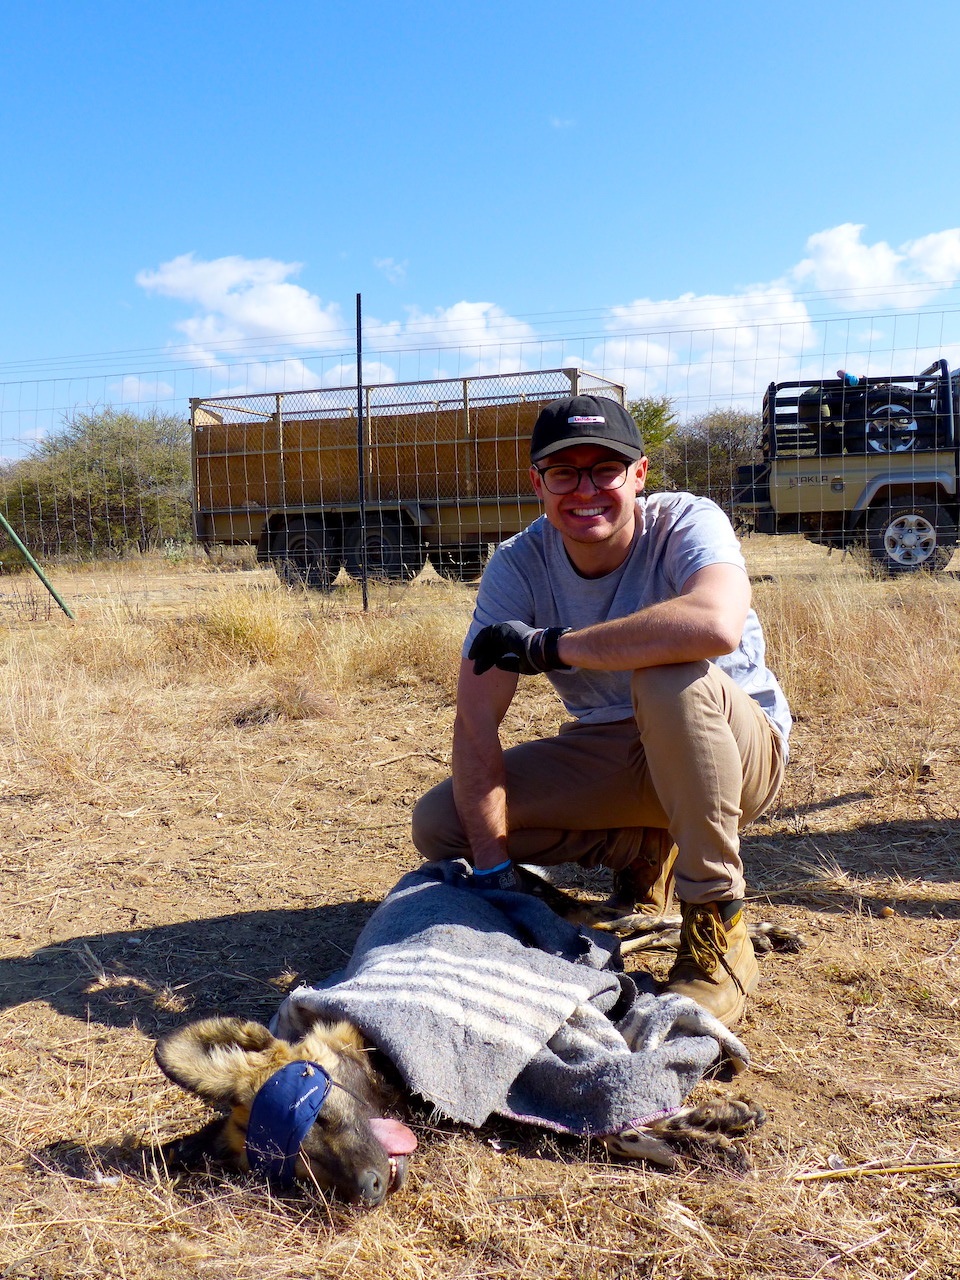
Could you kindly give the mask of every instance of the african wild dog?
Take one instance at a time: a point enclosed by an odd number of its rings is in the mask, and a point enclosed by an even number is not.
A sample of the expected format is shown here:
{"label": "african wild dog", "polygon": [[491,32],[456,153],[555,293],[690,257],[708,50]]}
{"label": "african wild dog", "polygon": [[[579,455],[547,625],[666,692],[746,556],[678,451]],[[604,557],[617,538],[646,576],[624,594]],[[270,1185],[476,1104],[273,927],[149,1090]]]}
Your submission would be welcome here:
{"label": "african wild dog", "polygon": [[[317,1021],[294,1044],[274,1037],[263,1025],[234,1018],[219,1017],[197,1022],[165,1035],[156,1046],[157,1063],[171,1080],[215,1106],[230,1110],[193,1135],[167,1144],[162,1153],[170,1166],[190,1168],[206,1158],[235,1169],[261,1171],[287,1186],[296,1179],[328,1189],[357,1204],[376,1207],[403,1182],[416,1139],[408,1126],[382,1116],[384,1108],[400,1099],[375,1061],[377,1054],[351,1022]],[[663,1138],[705,1142],[721,1147],[763,1123],[763,1110],[739,1099],[716,1098],[651,1124],[598,1139],[613,1158],[651,1160],[670,1167],[676,1163],[675,1153]],[[663,945],[663,930],[676,922],[635,915],[622,916],[605,903],[579,901],[531,872],[521,878],[559,914],[623,934],[640,934],[640,945]],[[774,945],[804,945],[797,935],[788,934],[786,942],[775,936]]]}
{"label": "african wild dog", "polygon": [[392,1094],[382,1073],[373,1065],[371,1051],[355,1027],[346,1022],[316,1024],[295,1044],[276,1039],[262,1024],[233,1018],[215,1017],[187,1025],[160,1038],[155,1051],[158,1064],[171,1080],[215,1106],[230,1107],[228,1114],[209,1123],[197,1133],[164,1146],[162,1155],[171,1167],[193,1167],[205,1157],[242,1171],[252,1168],[272,1175],[283,1186],[295,1179],[316,1184],[360,1205],[377,1206],[405,1180],[408,1154],[416,1147],[416,1138],[407,1126],[381,1115]]}

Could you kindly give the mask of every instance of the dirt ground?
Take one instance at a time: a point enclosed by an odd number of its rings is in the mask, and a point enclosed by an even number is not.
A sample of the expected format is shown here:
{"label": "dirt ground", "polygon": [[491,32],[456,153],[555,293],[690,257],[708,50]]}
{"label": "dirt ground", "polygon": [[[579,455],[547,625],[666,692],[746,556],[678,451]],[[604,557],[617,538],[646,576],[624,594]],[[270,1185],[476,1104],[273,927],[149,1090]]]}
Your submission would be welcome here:
{"label": "dirt ground", "polygon": [[[799,695],[789,779],[776,808],[745,835],[752,914],[797,928],[810,944],[798,954],[770,954],[741,1030],[755,1061],[736,1089],[758,1099],[770,1116],[736,1167],[692,1156],[680,1176],[609,1163],[588,1146],[496,1125],[478,1135],[419,1119],[421,1144],[409,1187],[363,1225],[353,1210],[272,1207],[270,1217],[255,1217],[256,1187],[217,1182],[179,1187],[141,1171],[135,1153],[146,1143],[189,1130],[203,1109],[163,1081],[150,1056],[158,1033],[211,1010],[267,1020],[293,982],[319,980],[341,965],[375,903],[417,860],[409,839],[409,809],[448,770],[453,709],[450,686],[409,670],[384,683],[329,690],[319,668],[308,673],[317,704],[307,719],[257,719],[244,673],[229,669],[201,695],[171,679],[162,693],[164,713],[123,693],[122,673],[102,674],[88,715],[97,737],[44,759],[11,721],[0,788],[0,932],[0,1276],[160,1275],[611,1276],[960,1276],[960,710],[943,709],[935,743],[922,750],[926,721],[901,689],[839,722],[812,690]],[[140,628],[188,619],[222,588],[222,575],[181,567],[75,574],[62,584],[83,625],[125,617]],[[0,585],[6,663],[25,632],[69,628],[19,581]],[[377,613],[441,607],[458,628],[470,611],[470,588],[425,583],[379,591]],[[546,690],[529,686],[510,713],[507,740],[551,730],[559,715]],[[764,563],[760,548],[752,565],[759,581],[812,572],[804,560]],[[44,669],[47,694],[70,681],[67,659]],[[572,874],[567,884],[603,893],[603,873]],[[946,574],[938,588],[953,611],[960,602],[960,580]],[[354,595],[326,607],[328,623],[357,612]],[[771,665],[801,672],[805,660],[783,646]],[[30,718],[30,691],[10,714]],[[224,1227],[224,1202],[240,1205]]]}

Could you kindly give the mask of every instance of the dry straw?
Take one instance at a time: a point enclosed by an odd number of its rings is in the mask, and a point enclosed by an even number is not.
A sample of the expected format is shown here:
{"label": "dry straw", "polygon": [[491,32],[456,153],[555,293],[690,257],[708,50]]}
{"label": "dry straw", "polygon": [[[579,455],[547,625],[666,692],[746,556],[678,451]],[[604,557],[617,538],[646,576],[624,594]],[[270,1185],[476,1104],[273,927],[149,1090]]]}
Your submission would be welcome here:
{"label": "dry straw", "polygon": [[[775,809],[751,830],[745,846],[752,910],[802,931],[811,943],[800,955],[767,957],[742,1031],[756,1058],[749,1085],[771,1118],[736,1160],[688,1150],[677,1175],[609,1163],[592,1146],[496,1123],[477,1135],[413,1114],[422,1141],[407,1189],[368,1216],[309,1193],[276,1198],[254,1179],[180,1178],[142,1158],[142,1150],[199,1125],[207,1114],[159,1076],[150,1054],[157,1031],[211,1009],[267,1019],[292,981],[324,977],[342,962],[373,903],[417,859],[408,840],[410,805],[447,770],[459,645],[474,598],[470,589],[434,580],[375,588],[367,617],[352,586],[325,597],[283,590],[263,572],[163,563],[85,568],[60,584],[79,614],[76,626],[7,611],[0,635],[0,815],[4,835],[0,1039],[0,1276],[67,1277],[450,1280],[719,1277],[947,1280],[960,1273],[956,1172],[960,1164],[960,950],[956,905],[960,876],[960,587],[956,579],[877,582],[848,559],[772,558],[761,539],[748,544],[771,657],[798,714],[789,779]],[[506,743],[555,728],[561,713],[541,681],[526,681],[503,729]],[[605,890],[603,873],[576,874],[578,885]]]}

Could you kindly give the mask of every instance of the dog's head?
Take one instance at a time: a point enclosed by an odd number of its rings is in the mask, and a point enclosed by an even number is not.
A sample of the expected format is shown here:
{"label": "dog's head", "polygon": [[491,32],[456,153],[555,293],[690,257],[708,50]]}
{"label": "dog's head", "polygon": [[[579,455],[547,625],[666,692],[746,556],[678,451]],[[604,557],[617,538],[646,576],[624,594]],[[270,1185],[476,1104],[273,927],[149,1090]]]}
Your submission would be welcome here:
{"label": "dog's head", "polygon": [[220,1016],[194,1023],[163,1036],[154,1050],[159,1066],[171,1080],[217,1107],[229,1107],[229,1113],[195,1134],[167,1145],[163,1154],[172,1165],[189,1167],[207,1158],[238,1169],[262,1171],[285,1185],[296,1179],[331,1189],[354,1203],[376,1206],[401,1184],[406,1174],[406,1157],[416,1146],[415,1136],[405,1125],[380,1115],[384,1100],[382,1084],[359,1033],[350,1023],[317,1023],[295,1045],[275,1038],[263,1025]]}

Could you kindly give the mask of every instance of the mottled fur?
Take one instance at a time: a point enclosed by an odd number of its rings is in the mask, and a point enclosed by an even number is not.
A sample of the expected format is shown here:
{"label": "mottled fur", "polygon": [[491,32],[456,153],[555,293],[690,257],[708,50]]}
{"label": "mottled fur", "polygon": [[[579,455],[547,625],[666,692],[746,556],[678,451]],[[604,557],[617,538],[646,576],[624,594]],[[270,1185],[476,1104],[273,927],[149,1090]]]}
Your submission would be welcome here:
{"label": "mottled fur", "polygon": [[[319,1063],[337,1082],[302,1145],[294,1175],[359,1203],[377,1205],[404,1180],[406,1157],[391,1158],[370,1127],[391,1099],[391,1091],[361,1033],[349,1022],[314,1022],[295,1044],[277,1039],[261,1024],[221,1017],[194,1023],[164,1036],[155,1047],[160,1069],[173,1081],[227,1112],[196,1133],[166,1145],[162,1154],[170,1167],[194,1167],[208,1159],[245,1172],[249,1167],[244,1146],[252,1100],[262,1084],[284,1064],[301,1059]],[[651,1160],[672,1168],[677,1157],[665,1139],[707,1143],[721,1147],[764,1122],[763,1112],[751,1103],[733,1099],[714,1099],[694,1108],[686,1108],[668,1119],[600,1140],[614,1158]],[[560,915],[574,921],[617,933],[623,951],[677,946],[679,917],[657,917],[634,912],[624,900],[582,901],[551,884],[543,875],[522,867],[518,871],[526,886]],[[797,933],[767,923],[751,928],[756,949],[796,949],[806,944]]]}
{"label": "mottled fur", "polygon": [[642,1127],[631,1128],[601,1140],[610,1155],[616,1159],[634,1160],[641,1159],[658,1163],[668,1168],[674,1168],[677,1163],[677,1153],[664,1139],[669,1139],[682,1144],[703,1144],[723,1150],[729,1149],[734,1139],[744,1136],[760,1127],[766,1119],[763,1109],[749,1100],[716,1097],[693,1107],[686,1107],[667,1118]]}
{"label": "mottled fur", "polygon": [[392,1160],[371,1129],[370,1119],[381,1115],[391,1093],[361,1035],[350,1022],[317,1023],[295,1045],[274,1037],[263,1025],[232,1018],[218,1017],[197,1022],[165,1035],[155,1049],[157,1063],[171,1080],[217,1107],[230,1108],[227,1114],[209,1123],[197,1133],[168,1144],[162,1152],[172,1167],[194,1167],[206,1159],[244,1172],[249,1168],[244,1144],[251,1105],[259,1088],[273,1073],[290,1061],[309,1060],[322,1066],[335,1082],[310,1132],[303,1141],[294,1176],[335,1191],[349,1200],[375,1206],[400,1182],[403,1170]]}

